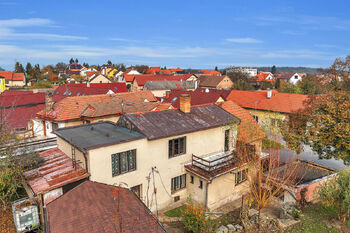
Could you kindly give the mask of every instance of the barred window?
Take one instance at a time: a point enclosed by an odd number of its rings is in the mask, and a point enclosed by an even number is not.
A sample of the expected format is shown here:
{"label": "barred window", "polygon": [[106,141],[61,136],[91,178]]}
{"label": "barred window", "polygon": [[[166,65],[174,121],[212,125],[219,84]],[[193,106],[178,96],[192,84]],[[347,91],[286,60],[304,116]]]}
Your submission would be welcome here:
{"label": "barred window", "polygon": [[112,176],[116,176],[124,173],[136,170],[136,150],[130,150],[128,151],[122,152],[114,154],[112,154]]}
{"label": "barred window", "polygon": [[237,172],[235,176],[235,185],[237,185],[247,180],[248,170],[248,168]]}

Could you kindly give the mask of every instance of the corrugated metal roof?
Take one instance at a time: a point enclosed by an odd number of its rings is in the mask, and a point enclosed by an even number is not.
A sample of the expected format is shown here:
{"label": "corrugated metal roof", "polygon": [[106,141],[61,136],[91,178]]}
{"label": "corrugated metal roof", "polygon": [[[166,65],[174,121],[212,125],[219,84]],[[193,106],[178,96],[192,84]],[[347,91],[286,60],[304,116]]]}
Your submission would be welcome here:
{"label": "corrugated metal roof", "polygon": [[239,122],[239,119],[221,108],[214,104],[205,105],[192,107],[190,113],[184,113],[178,109],[171,110],[133,114],[124,114],[118,122],[119,125],[123,125],[124,121],[128,121],[132,124],[143,134],[150,140],[167,137],[184,134],[188,133],[226,125],[233,122]]}

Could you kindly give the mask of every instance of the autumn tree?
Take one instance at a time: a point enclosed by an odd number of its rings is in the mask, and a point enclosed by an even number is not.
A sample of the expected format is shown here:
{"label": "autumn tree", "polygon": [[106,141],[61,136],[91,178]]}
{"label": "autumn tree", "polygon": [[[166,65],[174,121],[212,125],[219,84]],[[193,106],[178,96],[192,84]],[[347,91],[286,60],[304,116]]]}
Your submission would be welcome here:
{"label": "autumn tree", "polygon": [[309,75],[297,83],[297,87],[303,95],[304,94],[312,95],[316,94],[320,94],[324,92],[324,88],[322,84],[321,83],[320,78],[319,78],[315,75]]}
{"label": "autumn tree", "polygon": [[271,68],[271,72],[272,74],[276,74],[277,72],[276,66],[274,64]]}
{"label": "autumn tree", "polygon": [[150,68],[146,65],[138,65],[136,66],[135,67],[135,68],[138,72],[142,74],[146,73],[146,71]]}
{"label": "autumn tree", "polygon": [[74,64],[74,59],[72,57],[69,61],[69,64]]}
{"label": "autumn tree", "polygon": [[236,90],[254,90],[254,86],[252,84],[249,79],[250,79],[249,75],[247,73],[238,71],[233,71],[235,72],[228,72],[227,74],[234,84],[233,89]]}
{"label": "autumn tree", "polygon": [[57,73],[61,73],[67,68],[67,64],[66,64],[63,62],[58,62],[55,66],[55,70]]}

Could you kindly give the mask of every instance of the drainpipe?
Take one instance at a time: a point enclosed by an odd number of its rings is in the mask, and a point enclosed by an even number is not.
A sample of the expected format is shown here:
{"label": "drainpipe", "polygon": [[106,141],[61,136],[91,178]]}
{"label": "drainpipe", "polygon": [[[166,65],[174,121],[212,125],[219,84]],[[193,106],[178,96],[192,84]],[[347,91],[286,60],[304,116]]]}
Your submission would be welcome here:
{"label": "drainpipe", "polygon": [[205,209],[209,208],[208,207],[208,191],[209,181],[206,182],[205,198]]}
{"label": "drainpipe", "polygon": [[87,152],[85,151],[83,151],[83,154],[85,162],[85,168],[87,173],[89,173],[88,166],[88,162],[86,154],[87,156]]}

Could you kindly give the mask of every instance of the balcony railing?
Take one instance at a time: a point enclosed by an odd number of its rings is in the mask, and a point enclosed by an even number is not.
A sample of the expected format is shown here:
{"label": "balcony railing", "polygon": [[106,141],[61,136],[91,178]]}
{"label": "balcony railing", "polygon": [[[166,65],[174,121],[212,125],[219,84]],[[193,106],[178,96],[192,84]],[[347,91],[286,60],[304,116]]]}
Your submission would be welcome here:
{"label": "balcony railing", "polygon": [[225,152],[217,153],[213,155],[203,158],[196,156],[192,154],[192,165],[193,165],[207,172],[211,173],[217,171],[233,164],[237,162],[238,160],[235,152],[233,151],[227,151],[229,152]]}

